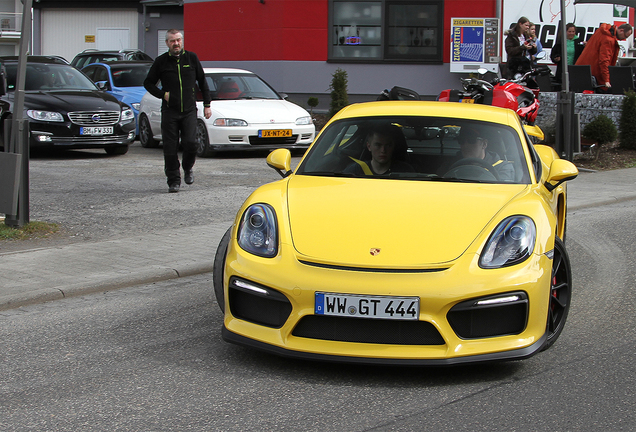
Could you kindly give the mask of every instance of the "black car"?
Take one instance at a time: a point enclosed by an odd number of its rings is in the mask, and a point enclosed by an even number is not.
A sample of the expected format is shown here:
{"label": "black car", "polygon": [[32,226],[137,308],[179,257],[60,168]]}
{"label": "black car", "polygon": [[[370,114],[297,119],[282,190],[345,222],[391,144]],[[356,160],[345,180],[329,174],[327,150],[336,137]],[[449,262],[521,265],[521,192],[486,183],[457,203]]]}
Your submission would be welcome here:
{"label": "black car", "polygon": [[122,60],[136,60],[151,61],[154,59],[147,54],[139,50],[135,50],[129,49],[116,51],[112,50],[100,51],[92,49],[87,49],[76,55],[71,62],[72,66],[80,70],[87,65],[94,63],[115,61]]}
{"label": "black car", "polygon": [[[125,154],[135,137],[135,120],[132,108],[104,91],[99,90],[87,76],[73,67],[54,58],[42,56],[29,56],[26,67],[25,92],[25,117],[29,120],[31,135],[30,148],[47,147],[66,149],[79,149],[102,148],[109,154]],[[7,94],[0,98],[13,106],[18,62],[17,57],[0,57],[0,61],[6,72]],[[8,117],[11,113],[4,113],[2,120]],[[1,121],[0,128],[4,127]]]}

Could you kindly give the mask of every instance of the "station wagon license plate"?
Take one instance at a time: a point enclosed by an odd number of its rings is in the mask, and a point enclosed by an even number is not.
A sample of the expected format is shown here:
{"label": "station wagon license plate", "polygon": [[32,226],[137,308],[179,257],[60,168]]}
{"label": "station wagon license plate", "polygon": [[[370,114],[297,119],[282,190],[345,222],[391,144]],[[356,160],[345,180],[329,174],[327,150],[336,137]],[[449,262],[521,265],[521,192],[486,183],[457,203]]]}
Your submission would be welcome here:
{"label": "station wagon license plate", "polygon": [[259,130],[259,135],[257,135],[261,138],[272,138],[287,137],[291,137],[292,135],[292,130],[290,129],[286,129],[284,130]]}
{"label": "station wagon license plate", "polygon": [[106,126],[102,127],[81,127],[80,130],[80,135],[106,135],[113,134],[113,127],[111,126]]}
{"label": "station wagon license plate", "polygon": [[383,319],[406,320],[419,320],[419,297],[375,296],[365,295],[342,294],[319,292],[315,292],[315,314],[320,315],[345,316],[349,317]]}

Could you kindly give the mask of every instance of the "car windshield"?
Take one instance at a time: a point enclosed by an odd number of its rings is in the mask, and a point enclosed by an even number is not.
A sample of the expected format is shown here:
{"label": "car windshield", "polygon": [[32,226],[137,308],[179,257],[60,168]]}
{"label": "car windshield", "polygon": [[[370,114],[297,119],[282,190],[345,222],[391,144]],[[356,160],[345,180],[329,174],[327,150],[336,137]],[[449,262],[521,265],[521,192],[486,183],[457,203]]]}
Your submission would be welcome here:
{"label": "car windshield", "polygon": [[[40,90],[97,90],[96,86],[82,73],[70,65],[56,64],[27,63],[26,71],[25,88],[26,91]],[[15,90],[17,70],[17,62],[10,64],[6,64],[7,80],[7,87],[10,92]]]}
{"label": "car windshield", "polygon": [[387,178],[393,179],[528,184],[530,178],[524,154],[520,135],[511,127],[495,123],[455,118],[398,116],[387,117],[345,119],[333,123],[323,131],[298,169],[296,175],[313,175],[334,177]]}
{"label": "car windshield", "polygon": [[121,66],[111,66],[112,77],[114,86],[119,87],[133,87],[142,86],[145,79],[152,64],[150,63],[142,63],[138,64]]}
{"label": "car windshield", "polygon": [[257,76],[253,74],[234,74],[230,73],[226,74],[216,73],[218,74],[206,74],[206,78],[211,94],[212,100],[235,99],[281,99],[279,96],[270,86]]}

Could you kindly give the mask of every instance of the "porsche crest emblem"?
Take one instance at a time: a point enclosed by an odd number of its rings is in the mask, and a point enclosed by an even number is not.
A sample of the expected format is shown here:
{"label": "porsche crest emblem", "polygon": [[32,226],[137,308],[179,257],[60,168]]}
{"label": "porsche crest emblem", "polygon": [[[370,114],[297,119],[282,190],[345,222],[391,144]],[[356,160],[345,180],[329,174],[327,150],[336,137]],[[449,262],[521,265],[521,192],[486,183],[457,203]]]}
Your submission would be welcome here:
{"label": "porsche crest emblem", "polygon": [[371,248],[370,251],[370,253],[372,256],[376,256],[380,253],[381,249],[379,248]]}

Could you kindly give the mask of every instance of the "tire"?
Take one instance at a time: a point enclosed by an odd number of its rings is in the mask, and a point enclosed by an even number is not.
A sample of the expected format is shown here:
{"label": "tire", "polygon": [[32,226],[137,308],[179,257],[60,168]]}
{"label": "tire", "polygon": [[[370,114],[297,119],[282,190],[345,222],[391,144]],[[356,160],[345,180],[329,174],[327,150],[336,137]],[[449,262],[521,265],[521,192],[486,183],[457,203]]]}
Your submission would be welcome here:
{"label": "tire", "polygon": [[127,153],[129,149],[129,145],[122,145],[120,146],[107,147],[106,146],[105,151],[108,155],[123,155]]}
{"label": "tire", "polygon": [[139,114],[139,139],[142,147],[147,148],[154,148],[158,146],[160,142],[153,138],[153,133],[148,119],[145,114]]}
{"label": "tire", "polygon": [[207,128],[204,122],[200,120],[197,120],[196,140],[197,144],[197,157],[210,157],[214,156],[216,152],[211,148]]}
{"label": "tire", "polygon": [[560,238],[556,237],[555,241],[552,272],[550,287],[550,296],[548,308],[547,326],[546,328],[547,338],[543,350],[550,348],[556,341],[564,328],[570,307],[572,294],[572,280],[570,263],[568,255],[563,242]]}
{"label": "tire", "polygon": [[215,255],[213,266],[213,283],[214,293],[218,304],[222,312],[225,313],[224,282],[224,267],[225,267],[227,251],[230,239],[232,227],[230,227],[223,236],[217,248]]}

